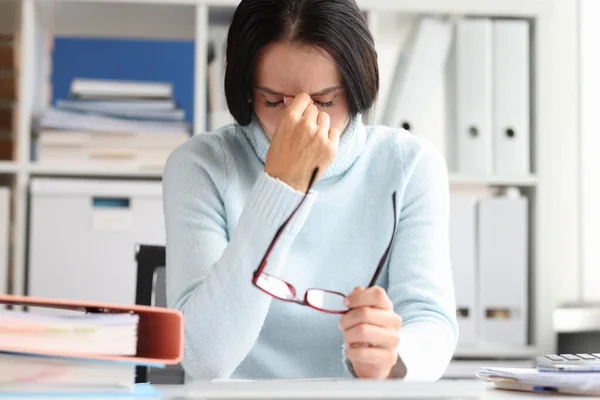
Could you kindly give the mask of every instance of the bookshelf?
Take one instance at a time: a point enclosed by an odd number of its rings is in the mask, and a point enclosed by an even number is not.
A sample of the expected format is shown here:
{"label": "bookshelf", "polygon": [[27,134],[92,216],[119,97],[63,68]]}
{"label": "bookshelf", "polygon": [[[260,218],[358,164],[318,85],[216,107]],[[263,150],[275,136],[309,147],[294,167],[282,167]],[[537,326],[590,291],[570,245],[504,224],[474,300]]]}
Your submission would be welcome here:
{"label": "bookshelf", "polygon": [[[517,186],[525,190],[531,201],[530,224],[531,237],[530,248],[530,346],[501,349],[487,347],[459,350],[458,354],[465,357],[504,357],[508,355],[523,357],[554,351],[555,339],[552,329],[552,311],[558,304],[577,297],[579,260],[578,191],[578,132],[572,127],[577,126],[577,93],[574,89],[576,61],[569,58],[576,47],[576,21],[573,1],[567,0],[358,0],[373,29],[379,29],[377,15],[390,12],[411,14],[422,13],[456,16],[477,15],[508,18],[514,17],[530,19],[533,28],[532,55],[532,155],[533,173],[526,176],[472,176],[451,173],[451,185],[491,187]],[[25,293],[28,213],[28,190],[30,178],[38,176],[116,177],[134,179],[160,179],[161,171],[126,169],[103,165],[91,167],[84,165],[39,165],[30,159],[31,136],[31,114],[45,107],[46,89],[34,86],[47,73],[49,66],[42,60],[40,43],[54,34],[87,37],[105,37],[195,39],[195,71],[194,104],[195,134],[202,132],[206,119],[208,24],[225,21],[239,1],[235,0],[13,0],[0,0],[0,11],[14,3],[21,40],[21,71],[19,75],[18,146],[15,162],[0,162],[0,173],[12,176],[14,194],[11,292],[18,294]]]}

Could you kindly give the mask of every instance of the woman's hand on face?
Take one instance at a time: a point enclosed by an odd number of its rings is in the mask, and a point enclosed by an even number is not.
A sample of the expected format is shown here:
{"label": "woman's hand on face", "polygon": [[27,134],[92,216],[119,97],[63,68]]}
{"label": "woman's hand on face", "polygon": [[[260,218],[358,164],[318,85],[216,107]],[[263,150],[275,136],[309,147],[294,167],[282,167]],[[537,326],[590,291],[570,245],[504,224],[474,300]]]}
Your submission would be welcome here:
{"label": "woman's hand on face", "polygon": [[298,191],[306,191],[314,168],[319,167],[319,172],[315,179],[316,183],[333,160],[338,149],[340,133],[338,129],[330,127],[330,118],[327,113],[319,111],[308,94],[303,93],[295,97],[283,112],[283,116],[274,133],[266,159],[265,171],[271,176],[281,180]]}
{"label": "woman's hand on face", "polygon": [[394,312],[392,303],[384,289],[380,287],[375,286],[367,289],[358,286],[347,298],[347,306],[351,309],[340,318],[340,328],[343,332],[346,349],[346,357],[351,361],[358,378],[386,379],[398,361],[397,347],[400,339],[398,333],[402,323],[401,317]]}

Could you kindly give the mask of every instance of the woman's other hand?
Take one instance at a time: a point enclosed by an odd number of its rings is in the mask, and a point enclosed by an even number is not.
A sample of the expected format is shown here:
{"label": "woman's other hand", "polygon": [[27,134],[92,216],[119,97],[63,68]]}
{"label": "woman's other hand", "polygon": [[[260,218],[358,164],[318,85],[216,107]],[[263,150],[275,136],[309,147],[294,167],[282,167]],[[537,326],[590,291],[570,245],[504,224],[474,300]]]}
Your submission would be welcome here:
{"label": "woman's other hand", "polygon": [[359,378],[384,379],[390,376],[392,370],[399,360],[397,349],[400,340],[399,331],[402,324],[402,318],[394,312],[392,303],[384,289],[376,286],[365,289],[358,286],[346,299],[346,305],[351,309],[340,318],[340,328],[343,332],[347,359],[351,361],[355,372]]}
{"label": "woman's other hand", "polygon": [[298,191],[305,191],[315,168],[320,167],[314,182],[318,181],[324,172],[333,160],[337,152],[339,144],[340,131],[335,128],[330,128],[330,118],[327,113],[319,111],[308,94],[303,93],[286,102],[286,108],[284,114],[275,131],[266,158],[265,172],[275,178],[279,179]]}

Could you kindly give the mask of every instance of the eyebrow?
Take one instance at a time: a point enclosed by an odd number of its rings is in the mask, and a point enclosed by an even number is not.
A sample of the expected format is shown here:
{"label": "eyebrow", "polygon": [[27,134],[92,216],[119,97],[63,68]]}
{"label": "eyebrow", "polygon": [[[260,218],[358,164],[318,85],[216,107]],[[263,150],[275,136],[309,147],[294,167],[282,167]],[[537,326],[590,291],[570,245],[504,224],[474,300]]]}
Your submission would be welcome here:
{"label": "eyebrow", "polygon": [[[308,95],[312,97],[325,95],[331,93],[340,89],[342,89],[342,85],[339,85],[335,86],[329,87],[317,92]],[[285,94],[266,87],[260,86],[256,86],[256,89],[264,93],[272,95],[278,96],[295,97],[293,96],[287,95]]]}

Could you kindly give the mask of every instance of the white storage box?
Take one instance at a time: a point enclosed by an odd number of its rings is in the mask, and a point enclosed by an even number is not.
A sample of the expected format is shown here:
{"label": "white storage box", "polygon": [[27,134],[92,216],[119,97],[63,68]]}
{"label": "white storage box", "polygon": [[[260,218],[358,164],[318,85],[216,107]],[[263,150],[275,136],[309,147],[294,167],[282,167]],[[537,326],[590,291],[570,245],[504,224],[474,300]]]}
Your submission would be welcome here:
{"label": "white storage box", "polygon": [[0,187],[0,293],[7,293],[8,263],[9,241],[10,213],[10,190],[4,187]]}
{"label": "white storage box", "polygon": [[137,269],[135,258],[135,247],[137,243],[165,245],[164,219],[162,205],[161,183],[145,181],[35,178],[31,182],[31,211],[29,239],[28,295],[35,296],[135,304]]}

